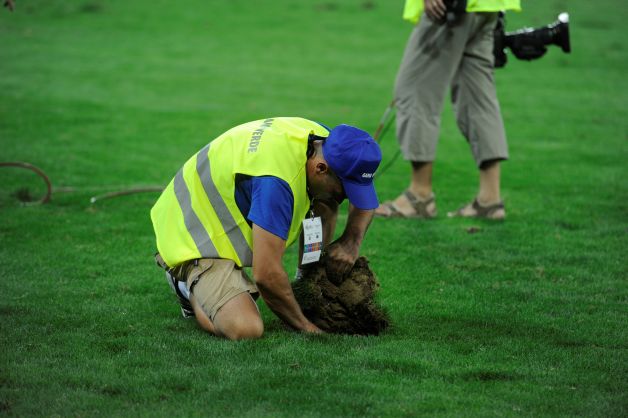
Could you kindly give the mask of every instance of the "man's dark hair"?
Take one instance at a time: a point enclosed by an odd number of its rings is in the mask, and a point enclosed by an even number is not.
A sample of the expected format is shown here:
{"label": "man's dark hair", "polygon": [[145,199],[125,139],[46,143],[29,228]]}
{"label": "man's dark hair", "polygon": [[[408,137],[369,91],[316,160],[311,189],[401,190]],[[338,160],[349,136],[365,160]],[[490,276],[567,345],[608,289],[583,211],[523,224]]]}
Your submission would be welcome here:
{"label": "man's dark hair", "polygon": [[323,141],[327,138],[326,137],[322,137],[311,133],[308,138],[308,141],[306,155],[307,159],[311,158],[312,157],[316,154],[316,150],[314,146],[314,142],[317,141]]}

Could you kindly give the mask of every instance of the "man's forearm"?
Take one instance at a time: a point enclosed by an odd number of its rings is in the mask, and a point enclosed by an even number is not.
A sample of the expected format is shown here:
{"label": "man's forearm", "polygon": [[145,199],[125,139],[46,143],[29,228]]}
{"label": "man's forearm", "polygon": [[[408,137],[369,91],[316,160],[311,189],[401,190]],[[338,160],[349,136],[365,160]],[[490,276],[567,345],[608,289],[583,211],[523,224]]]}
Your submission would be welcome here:
{"label": "man's forearm", "polygon": [[319,332],[321,331],[304,316],[295,298],[286,273],[282,264],[282,257],[285,250],[285,240],[265,230],[254,223],[253,230],[254,249],[253,254],[253,276],[260,292],[267,305],[278,317],[291,326],[296,329],[309,332]]}
{"label": "man's forearm", "polygon": [[304,316],[295,298],[289,283],[288,277],[284,270],[281,272],[271,273],[266,277],[257,280],[257,285],[262,297],[270,309],[282,320],[295,329],[303,331],[311,331],[315,328],[311,322]]}
{"label": "man's forearm", "polygon": [[365,236],[367,230],[374,216],[374,210],[362,210],[350,205],[346,227],[340,239],[347,244],[356,246],[360,246]]}

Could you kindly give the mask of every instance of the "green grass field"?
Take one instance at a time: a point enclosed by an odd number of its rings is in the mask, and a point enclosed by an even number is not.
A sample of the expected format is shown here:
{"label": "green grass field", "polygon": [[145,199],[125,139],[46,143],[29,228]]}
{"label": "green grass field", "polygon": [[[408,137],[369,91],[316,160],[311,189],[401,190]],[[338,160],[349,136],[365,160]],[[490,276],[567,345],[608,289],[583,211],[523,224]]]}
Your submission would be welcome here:
{"label": "green grass field", "polygon": [[[433,221],[375,219],[362,249],[382,283],[379,300],[389,310],[394,326],[382,337],[306,336],[287,331],[262,303],[266,332],[262,340],[233,343],[210,337],[178,315],[178,305],[151,257],[155,250],[149,211],[158,194],[148,193],[91,203],[89,197],[131,186],[166,184],[185,160],[223,130],[242,122],[272,116],[302,116],[329,124],[349,123],[373,132],[391,96],[394,78],[411,25],[401,22],[402,1],[381,0],[139,1],[110,0],[37,1],[17,0],[15,13],[0,9],[0,161],[27,161],[44,169],[56,187],[50,205],[22,207],[12,195],[26,186],[35,197],[43,193],[43,183],[28,171],[0,167],[0,416],[263,416],[271,417],[390,416],[557,416],[628,416],[628,124],[626,120],[628,53],[625,39],[628,8],[619,0],[523,2],[525,12],[509,14],[508,29],[549,24],[561,10],[570,11],[573,53],[568,55],[553,47],[543,59],[530,63],[514,60],[496,74],[512,157],[503,167],[502,189],[509,217],[502,223],[447,219],[445,213],[472,199],[476,190],[477,173],[466,144],[455,125],[450,106],[446,106],[435,172],[435,190],[441,215]],[[393,198],[408,185],[409,166],[400,159],[376,182],[381,199]],[[398,150],[392,129],[383,140],[384,165]],[[285,269],[294,274],[297,249],[289,250]]]}

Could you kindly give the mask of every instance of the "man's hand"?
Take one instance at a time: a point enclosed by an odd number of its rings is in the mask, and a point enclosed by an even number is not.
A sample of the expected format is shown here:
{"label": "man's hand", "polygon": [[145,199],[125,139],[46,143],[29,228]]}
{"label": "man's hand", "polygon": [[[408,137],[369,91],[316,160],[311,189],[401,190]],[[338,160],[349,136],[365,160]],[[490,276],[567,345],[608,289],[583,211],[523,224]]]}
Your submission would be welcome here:
{"label": "man's hand", "polygon": [[330,244],[326,251],[325,262],[325,267],[329,275],[333,277],[341,278],[348,274],[353,267],[359,255],[359,246],[351,242],[343,242],[342,237]]}
{"label": "man's hand", "polygon": [[306,333],[317,334],[322,334],[325,332],[319,328],[314,324],[310,322],[306,327],[306,328],[302,330],[302,331]]}
{"label": "man's hand", "polygon": [[446,7],[443,0],[424,0],[424,9],[426,14],[431,20],[436,21],[440,21],[445,18],[446,11]]}
{"label": "man's hand", "polygon": [[343,278],[353,267],[359,255],[359,250],[363,239],[373,217],[374,210],[362,210],[350,205],[346,227],[341,237],[337,240],[330,244],[326,251],[326,262],[325,267],[327,271],[332,277]]}

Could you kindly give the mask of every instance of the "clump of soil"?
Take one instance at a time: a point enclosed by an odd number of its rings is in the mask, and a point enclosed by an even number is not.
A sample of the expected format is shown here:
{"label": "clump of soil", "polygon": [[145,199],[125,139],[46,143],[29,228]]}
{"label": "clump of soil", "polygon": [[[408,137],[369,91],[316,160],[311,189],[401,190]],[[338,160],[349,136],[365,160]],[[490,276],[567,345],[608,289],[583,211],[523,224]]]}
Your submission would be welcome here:
{"label": "clump of soil", "polygon": [[29,189],[24,187],[20,188],[13,193],[13,196],[17,198],[20,202],[30,202],[34,201],[34,199],[31,194]]}
{"label": "clump of soil", "polygon": [[292,284],[294,294],[303,312],[308,319],[324,331],[334,333],[369,335],[377,335],[388,327],[389,323],[388,315],[375,301],[374,297],[380,285],[365,257],[359,257],[350,273],[345,278],[328,277],[323,261],[303,269],[303,276]]}

